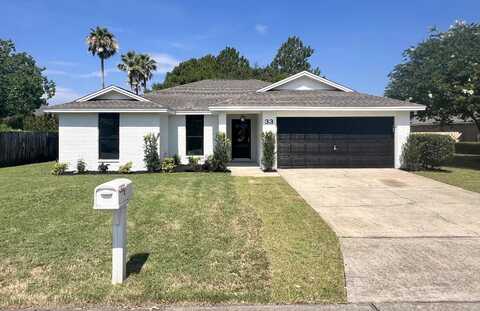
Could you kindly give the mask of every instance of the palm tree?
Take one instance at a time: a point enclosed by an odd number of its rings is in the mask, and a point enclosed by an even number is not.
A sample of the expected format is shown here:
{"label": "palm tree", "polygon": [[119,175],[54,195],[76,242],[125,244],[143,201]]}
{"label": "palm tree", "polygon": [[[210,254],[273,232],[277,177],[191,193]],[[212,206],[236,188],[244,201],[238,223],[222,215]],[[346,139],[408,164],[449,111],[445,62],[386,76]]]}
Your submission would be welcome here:
{"label": "palm tree", "polygon": [[155,60],[151,58],[148,54],[138,54],[134,51],[130,51],[125,54],[121,55],[122,63],[118,65],[118,69],[127,73],[128,78],[128,82],[132,91],[138,94],[141,87],[145,92],[147,88],[147,83],[152,77],[154,72],[157,68]]}
{"label": "palm tree", "polygon": [[125,54],[122,54],[121,57],[122,63],[118,64],[118,69],[122,71],[127,72],[128,80],[131,90],[137,94],[139,93],[139,89],[143,80],[143,76],[140,59],[140,55],[133,51],[130,51]]}
{"label": "palm tree", "polygon": [[102,88],[106,87],[105,86],[104,71],[104,61],[114,55],[117,51],[119,47],[116,39],[114,35],[106,28],[102,28],[98,26],[95,28],[90,28],[90,34],[86,37],[86,42],[88,46],[88,51],[92,53],[92,55],[98,55],[100,59],[101,63],[101,68]]}
{"label": "palm tree", "polygon": [[139,58],[140,66],[142,74],[142,86],[144,90],[144,93],[147,89],[147,83],[153,76],[153,72],[157,71],[156,61],[147,54],[139,54]]}

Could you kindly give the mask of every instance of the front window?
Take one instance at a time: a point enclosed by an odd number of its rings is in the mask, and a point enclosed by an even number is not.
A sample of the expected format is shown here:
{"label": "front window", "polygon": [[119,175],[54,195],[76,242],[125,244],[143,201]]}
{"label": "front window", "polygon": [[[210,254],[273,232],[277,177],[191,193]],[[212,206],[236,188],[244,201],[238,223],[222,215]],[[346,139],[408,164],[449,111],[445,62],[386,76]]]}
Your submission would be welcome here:
{"label": "front window", "polygon": [[187,155],[203,155],[204,126],[204,115],[186,115],[186,151]]}
{"label": "front window", "polygon": [[98,123],[99,133],[99,159],[119,159],[119,113],[103,113],[99,115]]}

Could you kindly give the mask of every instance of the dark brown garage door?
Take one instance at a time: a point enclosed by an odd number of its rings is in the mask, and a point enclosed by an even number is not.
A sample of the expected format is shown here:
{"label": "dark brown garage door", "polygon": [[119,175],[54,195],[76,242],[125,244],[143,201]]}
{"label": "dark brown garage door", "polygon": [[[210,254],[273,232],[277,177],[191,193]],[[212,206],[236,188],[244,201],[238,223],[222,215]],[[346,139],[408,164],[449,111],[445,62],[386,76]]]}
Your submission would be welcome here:
{"label": "dark brown garage door", "polygon": [[308,117],[303,118],[289,117],[277,119],[278,133],[278,167],[283,168],[304,168],[308,167],[333,168],[394,167],[394,151],[393,118],[389,117]]}

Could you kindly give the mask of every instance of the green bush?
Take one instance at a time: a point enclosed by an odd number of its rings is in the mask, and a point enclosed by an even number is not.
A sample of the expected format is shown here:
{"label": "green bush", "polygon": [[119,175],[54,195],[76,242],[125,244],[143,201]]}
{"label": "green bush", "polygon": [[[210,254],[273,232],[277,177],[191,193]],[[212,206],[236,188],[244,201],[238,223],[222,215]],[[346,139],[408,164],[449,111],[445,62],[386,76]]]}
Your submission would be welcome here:
{"label": "green bush", "polygon": [[127,174],[131,172],[131,169],[133,165],[134,164],[130,161],[125,164],[120,166],[119,167],[118,172],[122,174]]}
{"label": "green bush", "polygon": [[404,146],[402,154],[402,168],[409,170],[416,170],[437,168],[453,158],[455,141],[450,136],[434,134],[413,134],[408,137],[406,144]]}
{"label": "green bush", "polygon": [[209,155],[205,160],[203,165],[202,166],[203,169],[207,171],[212,171],[213,169],[213,155]]}
{"label": "green bush", "polygon": [[83,159],[79,159],[77,162],[77,172],[80,174],[85,173],[86,169],[86,163]]}
{"label": "green bush", "polygon": [[159,134],[149,133],[144,136],[144,161],[148,171],[151,172],[160,170],[160,160],[158,150],[158,146]]}
{"label": "green bush", "polygon": [[173,171],[176,167],[174,158],[170,157],[165,157],[167,158],[164,158],[161,164],[161,168],[163,172],[169,173],[173,172]]}
{"label": "green bush", "polygon": [[231,160],[231,141],[227,138],[225,133],[218,133],[215,138],[215,144],[213,156],[211,162],[213,170],[218,171],[227,171],[227,165]]}
{"label": "green bush", "polygon": [[31,115],[33,116],[26,116],[23,121],[23,129],[27,131],[52,132],[58,132],[58,116],[51,114],[44,114],[46,115],[37,116]]}
{"label": "green bush", "polygon": [[459,142],[455,144],[455,153],[460,154],[471,154],[480,155],[480,142]]}
{"label": "green bush", "polygon": [[110,164],[106,164],[103,162],[101,162],[98,167],[98,171],[101,173],[106,173],[108,171],[109,167]]}
{"label": "green bush", "polygon": [[199,159],[198,157],[190,156],[188,158],[188,163],[190,167],[193,171],[197,171],[200,170],[201,166],[199,164]]}
{"label": "green bush", "polygon": [[10,125],[4,123],[0,123],[0,132],[7,132],[14,131],[14,129],[9,126]]}
{"label": "green bush", "polygon": [[177,166],[181,164],[181,162],[180,157],[176,154],[175,153],[173,157],[175,164],[176,166],[177,164]]}
{"label": "green bush", "polygon": [[62,163],[56,162],[54,165],[52,171],[51,169],[51,174],[56,176],[65,174],[65,173],[68,168],[68,164],[66,163]]}
{"label": "green bush", "polygon": [[262,164],[264,171],[273,171],[273,170],[275,163],[275,155],[276,157],[275,148],[275,143],[276,139],[274,133],[270,131],[263,133],[262,134]]}

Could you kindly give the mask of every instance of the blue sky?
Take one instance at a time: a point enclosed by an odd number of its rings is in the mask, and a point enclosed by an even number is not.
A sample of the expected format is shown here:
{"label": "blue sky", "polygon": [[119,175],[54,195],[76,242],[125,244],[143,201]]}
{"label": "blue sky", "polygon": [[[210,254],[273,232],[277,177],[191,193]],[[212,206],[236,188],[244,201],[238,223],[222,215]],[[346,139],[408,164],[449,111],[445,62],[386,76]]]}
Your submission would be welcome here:
{"label": "blue sky", "polygon": [[[387,76],[395,64],[400,63],[402,51],[422,40],[433,25],[445,30],[456,20],[480,22],[480,0],[416,0],[388,1],[384,0],[344,1],[339,0],[305,1],[168,1],[85,1],[36,0],[10,1],[2,0],[2,17],[0,21],[0,38],[14,40],[18,51],[26,51],[35,57],[39,64],[47,68],[46,75],[57,83],[57,94],[51,103],[65,102],[100,88],[99,59],[88,54],[84,40],[90,28],[99,25],[108,27],[118,38],[121,54],[131,50],[149,53],[159,62],[159,69],[152,81],[163,81],[164,74],[180,61],[210,53],[215,54],[227,45],[235,47],[254,64],[264,65],[270,62],[281,43],[291,35],[297,35],[316,50],[310,61],[315,66],[319,66],[326,77],[362,92],[378,95],[382,95],[388,80]],[[121,55],[117,55],[107,61],[107,83],[126,87],[126,74],[115,70]]]}

